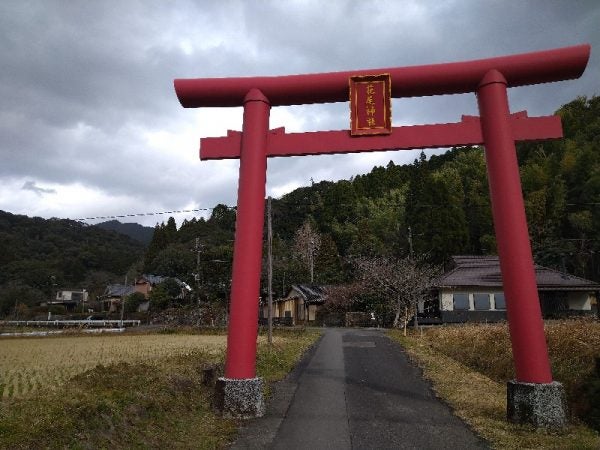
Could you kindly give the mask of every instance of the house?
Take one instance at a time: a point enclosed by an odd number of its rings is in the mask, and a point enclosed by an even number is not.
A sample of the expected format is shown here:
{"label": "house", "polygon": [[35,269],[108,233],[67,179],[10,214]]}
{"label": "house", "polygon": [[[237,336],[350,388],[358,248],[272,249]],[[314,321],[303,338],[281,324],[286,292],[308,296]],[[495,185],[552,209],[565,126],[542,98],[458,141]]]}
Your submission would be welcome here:
{"label": "house", "polygon": [[61,289],[56,292],[55,298],[51,301],[47,302],[48,305],[63,305],[69,311],[73,311],[79,306],[83,306],[88,300],[88,292],[84,289]]}
{"label": "house", "polygon": [[[315,321],[318,308],[323,305],[326,299],[326,288],[316,285],[293,285],[286,297],[279,299],[273,301],[272,317],[275,323],[279,322],[284,323],[289,321],[291,325],[306,324]],[[261,322],[265,320],[268,316],[268,305],[263,299],[260,312]]]}
{"label": "house", "polygon": [[[166,277],[149,274],[144,274],[135,280],[135,292],[139,292],[143,294],[147,299],[150,293],[155,286],[163,282],[170,277]],[[186,297],[193,289],[186,283],[182,281],[177,278],[171,278],[177,282],[181,289],[181,294],[176,298],[181,299]]]}
{"label": "house", "polygon": [[[432,299],[419,303],[419,322],[424,323],[491,322],[506,320],[506,300],[504,295],[499,260],[498,256],[452,256],[453,268],[438,278],[434,284]],[[535,272],[543,318],[552,318],[590,314],[597,308],[597,300],[599,296],[600,284],[535,264]]]}
{"label": "house", "polygon": [[129,285],[116,284],[112,284],[107,286],[103,295],[98,297],[98,300],[102,301],[103,310],[110,312],[115,312],[119,311],[124,297],[126,297],[136,292],[135,286]]}

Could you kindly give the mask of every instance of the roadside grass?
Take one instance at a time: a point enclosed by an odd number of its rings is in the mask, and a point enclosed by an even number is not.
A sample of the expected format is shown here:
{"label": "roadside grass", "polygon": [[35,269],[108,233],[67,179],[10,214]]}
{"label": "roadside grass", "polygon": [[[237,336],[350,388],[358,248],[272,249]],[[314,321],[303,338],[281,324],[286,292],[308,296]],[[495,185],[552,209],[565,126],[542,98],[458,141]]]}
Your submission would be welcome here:
{"label": "roadside grass", "polygon": [[[319,329],[279,329],[274,332],[274,340],[271,346],[263,339],[259,344],[257,358],[257,374],[265,379],[267,387],[269,383],[281,380],[292,370],[302,356],[320,337],[322,333]],[[261,330],[261,337],[267,335]]]}
{"label": "roadside grass", "polygon": [[[451,406],[458,415],[495,448],[505,449],[524,448],[599,449],[600,437],[596,432],[584,426],[577,417],[571,417],[572,425],[563,430],[552,431],[508,423],[506,419],[506,380],[513,378],[512,357],[506,323],[491,325],[470,325],[437,327],[428,329],[421,335],[414,334],[404,337],[401,332],[391,331],[387,334],[402,345],[410,356],[422,367],[426,378],[430,379],[437,394]],[[555,380],[563,382],[571,405],[579,412],[586,410],[577,397],[585,381],[593,371],[594,355],[599,356],[600,325],[591,321],[548,322],[545,327]]]}
{"label": "roadside grass", "polygon": [[[213,449],[224,448],[234,440],[240,422],[219,417],[211,408],[213,387],[202,384],[202,371],[208,364],[222,367],[224,359],[223,348],[217,351],[195,350],[163,356],[145,361],[116,361],[106,365],[100,365],[73,376],[61,386],[53,390],[41,390],[19,398],[0,400],[0,449],[69,448],[78,449],[99,448],[123,449],[138,448],[182,448]],[[276,332],[275,344],[269,348],[264,339],[259,340],[257,374],[270,382],[283,378],[307,349],[318,339],[320,333],[313,331],[296,331],[292,333]]]}

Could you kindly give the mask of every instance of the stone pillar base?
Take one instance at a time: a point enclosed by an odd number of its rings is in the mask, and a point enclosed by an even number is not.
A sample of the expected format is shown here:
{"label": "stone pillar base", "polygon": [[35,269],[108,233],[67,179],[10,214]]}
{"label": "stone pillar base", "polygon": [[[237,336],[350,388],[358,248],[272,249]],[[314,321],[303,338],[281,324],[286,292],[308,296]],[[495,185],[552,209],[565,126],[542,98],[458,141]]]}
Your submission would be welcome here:
{"label": "stone pillar base", "polygon": [[547,383],[528,383],[512,380],[507,383],[507,418],[510,422],[522,424],[531,424],[538,428],[542,427],[547,428],[561,428],[567,425],[567,411],[564,388],[561,383],[557,382]]}
{"label": "stone pillar base", "polygon": [[262,378],[241,379],[230,379],[222,377],[217,379],[213,406],[217,410],[225,417],[246,419],[260,417],[264,416],[265,410],[265,404],[263,396],[263,382]]}

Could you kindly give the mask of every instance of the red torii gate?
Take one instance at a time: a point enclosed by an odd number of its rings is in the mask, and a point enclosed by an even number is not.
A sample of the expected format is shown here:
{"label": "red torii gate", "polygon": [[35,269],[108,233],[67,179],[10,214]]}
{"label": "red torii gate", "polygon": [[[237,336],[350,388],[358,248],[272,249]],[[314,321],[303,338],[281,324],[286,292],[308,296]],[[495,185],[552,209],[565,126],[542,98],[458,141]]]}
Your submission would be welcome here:
{"label": "red torii gate", "polygon": [[[560,118],[556,116],[529,118],[525,112],[510,115],[506,88],[578,78],[586,67],[591,48],[588,44],[551,50],[465,62],[373,70],[273,77],[255,77],[212,79],[179,79],[174,82],[177,95],[183,107],[244,107],[242,132],[229,132],[226,137],[201,139],[200,159],[240,158],[240,166],[236,228],[225,376],[225,380],[255,380],[256,342],[267,157],[429,148],[484,144],[493,216],[497,240],[516,375],[516,385],[554,385],[552,378],[545,339],[516,155],[515,141],[559,138],[563,136]],[[348,130],[286,134],[283,128],[269,131],[269,113],[272,106],[348,101],[348,85],[351,77],[387,73],[391,80],[391,94],[393,98],[476,92],[481,117],[464,116],[458,123],[393,127],[390,134],[365,137],[352,136]],[[526,402],[525,406],[513,405],[513,419],[543,424],[545,419],[538,417],[547,405],[534,406],[533,418],[521,417],[531,409],[530,399],[521,400],[522,392],[511,393],[509,384],[509,396],[517,397],[514,402]],[[229,404],[233,414],[260,415],[263,407],[256,402],[248,409],[243,399]],[[564,422],[564,417],[547,423]],[[540,397],[537,389],[531,396]]]}

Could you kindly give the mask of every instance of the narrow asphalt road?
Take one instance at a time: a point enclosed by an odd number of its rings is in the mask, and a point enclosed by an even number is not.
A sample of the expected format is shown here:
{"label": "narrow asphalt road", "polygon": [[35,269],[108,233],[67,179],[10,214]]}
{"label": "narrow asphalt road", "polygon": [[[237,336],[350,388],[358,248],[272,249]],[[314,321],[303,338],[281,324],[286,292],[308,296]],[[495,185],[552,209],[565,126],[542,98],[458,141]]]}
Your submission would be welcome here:
{"label": "narrow asphalt road", "polygon": [[272,400],[269,404],[266,417],[248,422],[232,449],[400,449],[489,448],[462,421],[453,415],[448,407],[435,398],[428,383],[421,378],[420,371],[411,364],[400,347],[377,330],[357,329],[325,329],[323,338],[285,381],[277,384]]}

